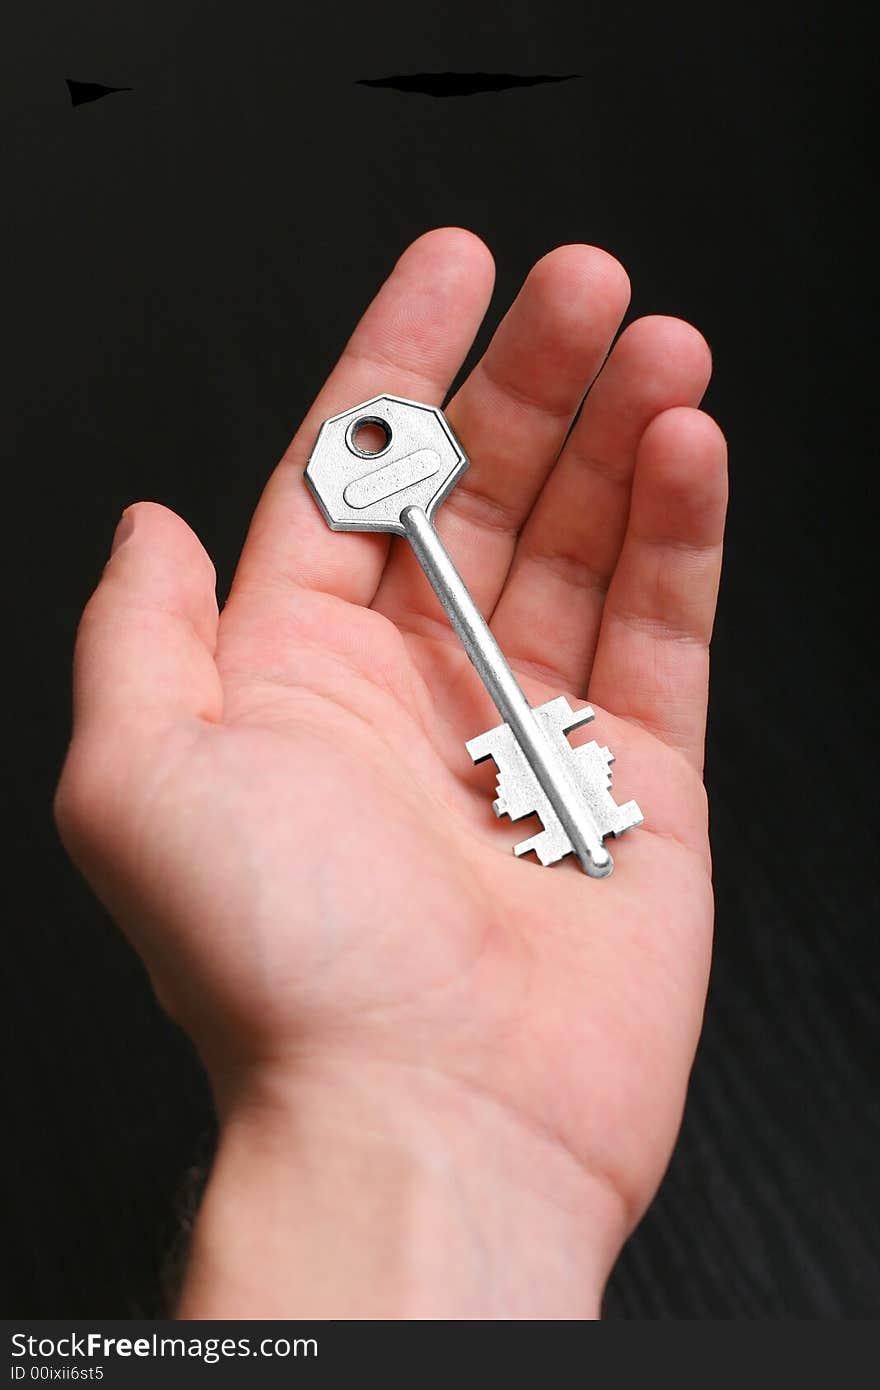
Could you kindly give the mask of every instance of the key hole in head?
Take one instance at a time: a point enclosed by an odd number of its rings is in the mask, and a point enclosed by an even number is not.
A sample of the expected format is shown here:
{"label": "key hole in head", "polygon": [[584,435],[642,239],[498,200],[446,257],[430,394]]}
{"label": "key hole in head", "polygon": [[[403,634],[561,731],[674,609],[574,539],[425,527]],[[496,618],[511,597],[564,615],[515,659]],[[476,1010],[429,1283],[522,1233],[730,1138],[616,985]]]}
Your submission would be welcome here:
{"label": "key hole in head", "polygon": [[390,426],[384,420],[374,416],[364,416],[353,421],[346,433],[346,443],[350,450],[360,457],[370,459],[375,458],[385,453],[390,446],[392,438]]}

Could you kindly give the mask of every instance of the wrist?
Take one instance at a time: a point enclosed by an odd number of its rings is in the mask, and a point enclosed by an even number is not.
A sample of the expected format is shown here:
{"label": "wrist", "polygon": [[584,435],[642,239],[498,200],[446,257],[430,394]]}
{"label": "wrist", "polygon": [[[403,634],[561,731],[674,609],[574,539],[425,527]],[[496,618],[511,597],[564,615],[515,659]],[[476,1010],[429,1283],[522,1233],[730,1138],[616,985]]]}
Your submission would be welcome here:
{"label": "wrist", "polygon": [[385,1319],[597,1318],[605,1280],[625,1234],[623,1209],[613,1193],[550,1136],[536,1131],[496,1101],[446,1077],[416,1068],[338,1064],[303,1067],[294,1078],[267,1070],[220,1097],[222,1138],[196,1229],[179,1317],[380,1318]]}

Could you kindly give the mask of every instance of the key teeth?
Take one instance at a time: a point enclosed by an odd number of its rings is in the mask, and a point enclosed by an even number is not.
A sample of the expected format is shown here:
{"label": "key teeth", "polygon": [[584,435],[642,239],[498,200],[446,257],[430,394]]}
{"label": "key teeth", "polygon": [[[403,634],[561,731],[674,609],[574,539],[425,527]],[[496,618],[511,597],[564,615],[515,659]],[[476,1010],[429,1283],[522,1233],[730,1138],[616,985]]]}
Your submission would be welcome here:
{"label": "key teeth", "polygon": [[540,708],[548,709],[548,705],[556,705],[560,703],[565,706],[566,714],[565,719],[561,723],[562,732],[567,733],[575,728],[588,723],[595,719],[595,713],[592,707],[588,704],[578,710],[574,711],[565,697],[559,697],[559,701],[552,701]]}
{"label": "key teeth", "polygon": [[546,837],[550,834],[547,830],[543,830],[529,839],[514,846],[513,850],[514,856],[521,857],[529,853],[534,853],[541,865],[547,867],[563,858],[567,854],[572,852],[570,844],[563,848],[559,846],[551,846]]}
{"label": "key teeth", "polygon": [[486,751],[476,754],[472,751],[471,744],[477,742],[477,740],[472,740],[464,745],[469,754],[474,765],[478,766],[485,762],[492,756],[491,752]]}
{"label": "key teeth", "polygon": [[[505,722],[470,740],[465,745],[473,763],[478,764],[492,758],[499,770],[493,811],[497,818],[506,815],[514,822],[536,814],[542,825],[542,830],[514,846],[513,851],[518,858],[532,852],[543,866],[554,864],[573,851],[573,847],[539,785],[509,726]],[[594,740],[573,749],[566,736],[568,730],[590,722],[596,716],[588,704],[575,712],[564,695],[538,706],[534,711],[558,753],[566,760],[582,793],[601,839],[620,836],[627,830],[643,823],[643,816],[635,800],[618,806],[610,791],[614,756],[610,749]]]}
{"label": "key teeth", "polygon": [[617,838],[629,829],[635,828],[644,823],[644,817],[636,801],[631,800],[618,807],[618,826],[611,832]]}

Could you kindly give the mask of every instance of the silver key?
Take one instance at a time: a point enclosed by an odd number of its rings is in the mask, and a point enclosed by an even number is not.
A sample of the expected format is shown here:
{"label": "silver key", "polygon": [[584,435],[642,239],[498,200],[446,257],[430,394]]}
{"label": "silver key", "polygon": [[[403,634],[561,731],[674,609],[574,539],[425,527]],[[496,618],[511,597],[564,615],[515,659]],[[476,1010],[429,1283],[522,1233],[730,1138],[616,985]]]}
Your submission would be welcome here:
{"label": "silver key", "polygon": [[[606,877],[614,865],[603,839],[642,823],[641,811],[633,800],[618,808],[609,792],[611,753],[594,742],[574,749],[565,737],[568,730],[593,718],[590,707],[573,712],[564,696],[532,709],[488,626],[464,584],[432,523],[436,510],[469,465],[467,457],[439,408],[384,394],[323,422],[305,471],[305,479],[331,529],[387,532],[406,537],[504,722],[465,745],[475,763],[492,756],[499,771],[495,813],[515,820],[537,813],[544,830],[514,848],[517,855],[533,850],[542,864],[551,864],[572,851],[589,876]],[[366,427],[372,426],[382,436],[376,449],[364,446]]]}

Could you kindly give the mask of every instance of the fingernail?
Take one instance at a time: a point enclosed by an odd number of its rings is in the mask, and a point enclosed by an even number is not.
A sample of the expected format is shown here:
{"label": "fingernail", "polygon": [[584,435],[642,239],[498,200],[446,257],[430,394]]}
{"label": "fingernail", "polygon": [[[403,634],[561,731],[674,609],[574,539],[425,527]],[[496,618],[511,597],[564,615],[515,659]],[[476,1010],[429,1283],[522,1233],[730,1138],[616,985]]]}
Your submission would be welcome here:
{"label": "fingernail", "polygon": [[111,557],[123,543],[129,539],[134,529],[134,516],[129,509],[123,512],[122,516],[117,526],[112,540],[111,549]]}

